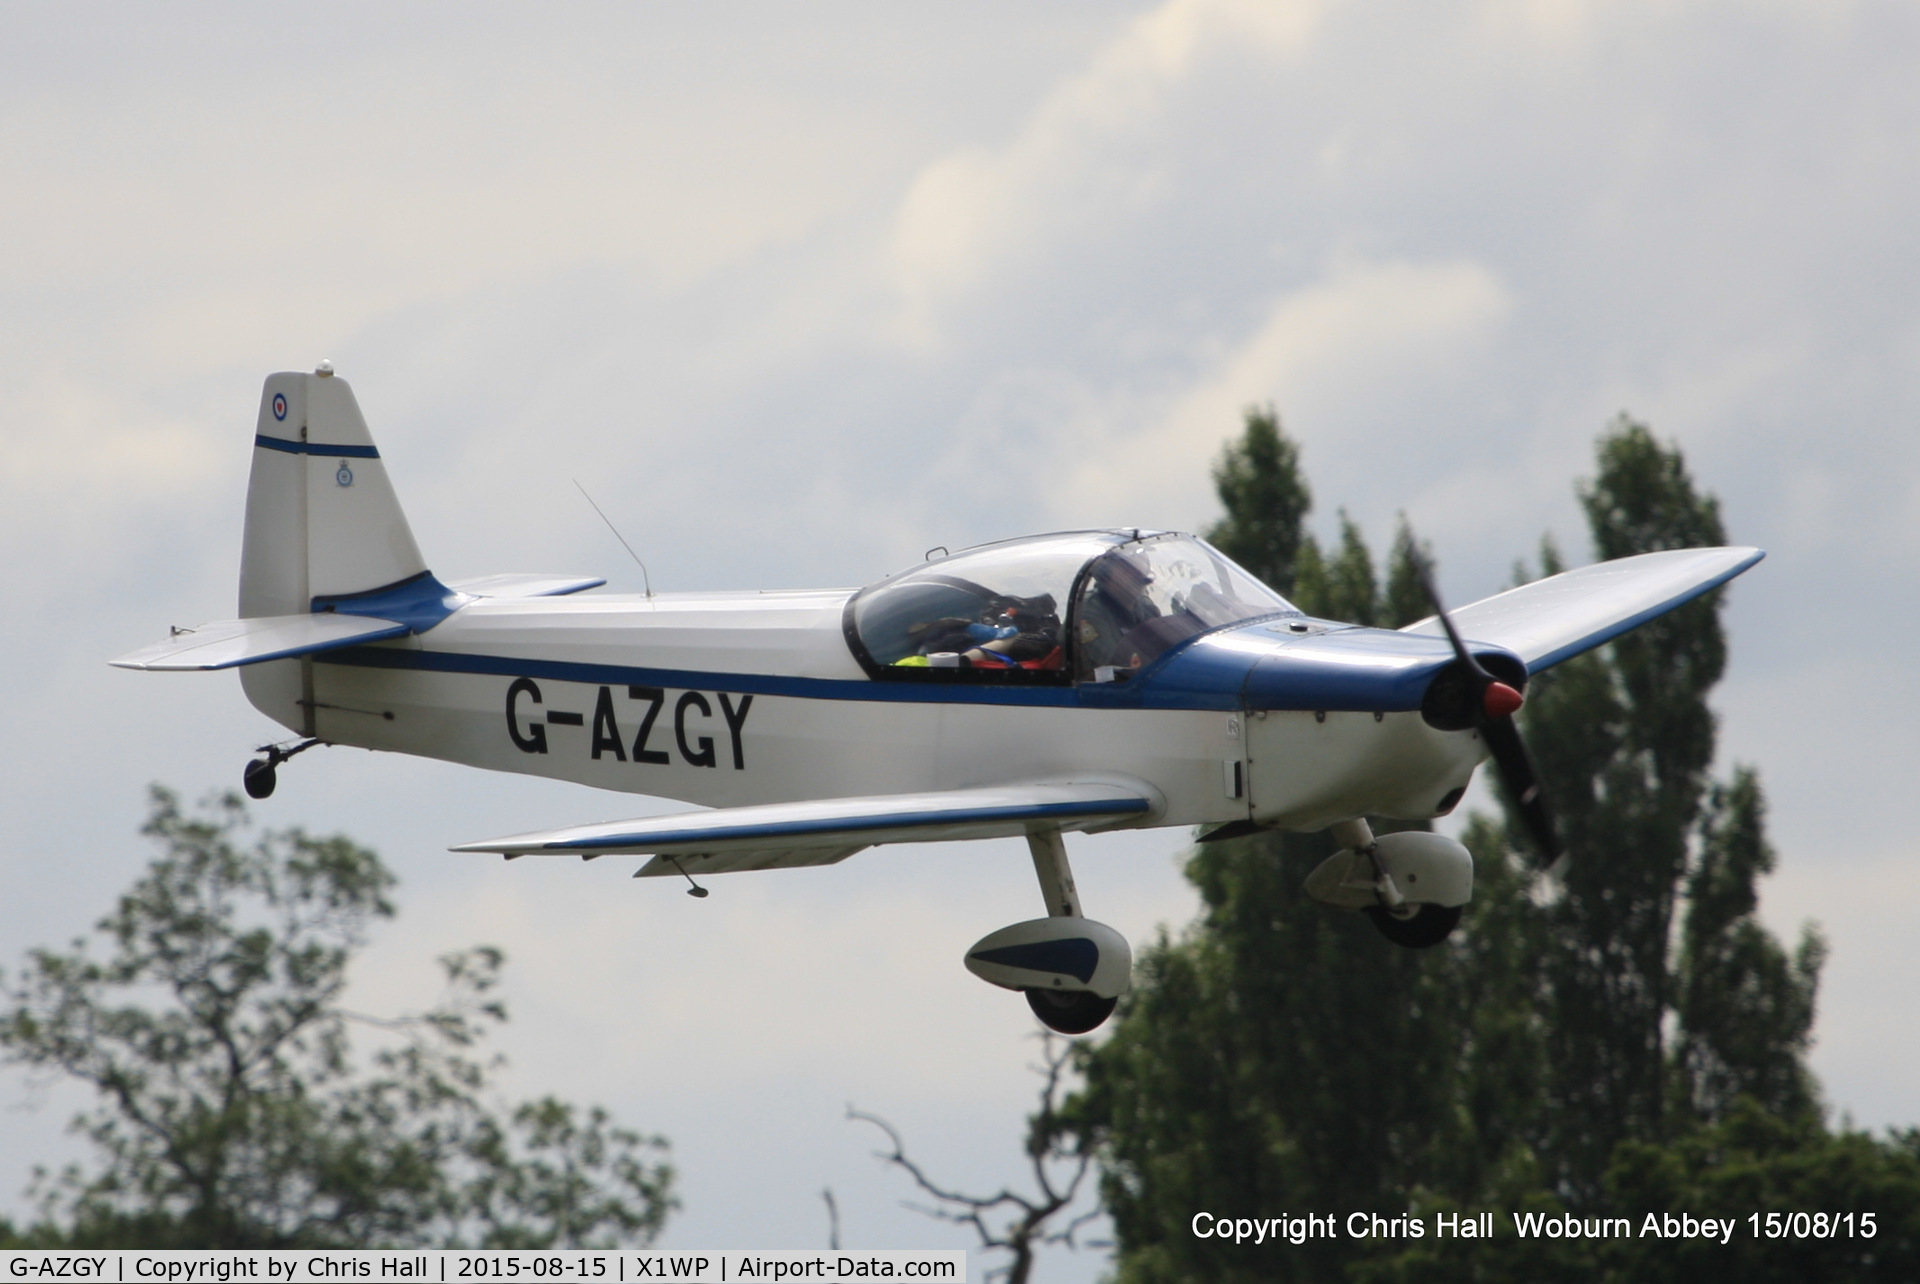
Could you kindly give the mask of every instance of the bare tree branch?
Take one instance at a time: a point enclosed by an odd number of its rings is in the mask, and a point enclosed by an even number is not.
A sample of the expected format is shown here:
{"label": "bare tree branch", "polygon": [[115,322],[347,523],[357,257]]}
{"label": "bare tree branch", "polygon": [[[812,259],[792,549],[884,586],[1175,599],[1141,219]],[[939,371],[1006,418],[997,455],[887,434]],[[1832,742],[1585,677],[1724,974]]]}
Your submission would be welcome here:
{"label": "bare tree branch", "polygon": [[932,1207],[903,1201],[906,1207],[940,1220],[972,1227],[983,1249],[1007,1253],[1007,1263],[987,1272],[985,1279],[1028,1284],[1037,1248],[1058,1244],[1077,1249],[1076,1234],[1102,1211],[1096,1206],[1074,1217],[1059,1229],[1049,1229],[1049,1223],[1077,1200],[1093,1164],[1093,1154],[1076,1146],[1062,1151],[1063,1134],[1056,1126],[1058,1104],[1073,1045],[1048,1032],[1043,1035],[1043,1064],[1032,1067],[1043,1079],[1038,1111],[1030,1117],[1026,1149],[1033,1180],[1040,1193],[1035,1198],[1004,1188],[990,1195],[972,1195],[936,1183],[906,1152],[900,1133],[884,1118],[847,1106],[847,1118],[871,1124],[881,1130],[890,1145],[874,1153],[878,1159],[907,1173],[922,1192],[936,1201]]}

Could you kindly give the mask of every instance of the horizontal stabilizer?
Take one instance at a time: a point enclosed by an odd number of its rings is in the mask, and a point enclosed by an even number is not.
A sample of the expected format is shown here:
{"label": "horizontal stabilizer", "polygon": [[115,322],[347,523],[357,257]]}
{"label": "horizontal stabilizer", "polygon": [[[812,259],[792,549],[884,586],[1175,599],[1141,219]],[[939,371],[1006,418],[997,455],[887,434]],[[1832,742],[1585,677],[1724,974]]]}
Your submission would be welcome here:
{"label": "horizontal stabilizer", "polygon": [[[1510,649],[1524,660],[1529,672],[1537,672],[1600,645],[1723,584],[1761,561],[1765,551],[1750,546],[1661,551],[1587,566],[1530,583],[1450,612],[1462,637]],[[1404,628],[1403,632],[1445,636],[1438,619],[1430,617]]]}
{"label": "horizontal stabilizer", "polygon": [[[1156,792],[1138,781],[1102,780],[1027,783],[958,790],[746,806],[552,830],[460,845],[453,851],[499,853],[512,857],[533,854],[653,854],[678,858],[729,855],[733,860],[702,865],[708,871],[834,862],[868,845],[1017,836],[1043,829],[1086,830],[1146,819],[1161,808]],[[642,874],[663,873],[650,864]]]}
{"label": "horizontal stabilizer", "polygon": [[204,624],[193,629],[176,630],[170,639],[132,652],[109,662],[115,667],[151,671],[201,671],[222,669],[309,654],[344,646],[400,636],[410,632],[409,625],[392,620],[362,616],[324,613],[261,617]]}
{"label": "horizontal stabilizer", "polygon": [[450,582],[447,587],[459,593],[478,597],[501,598],[525,598],[566,595],[602,586],[607,582],[603,577],[588,577],[517,573],[491,575]]}

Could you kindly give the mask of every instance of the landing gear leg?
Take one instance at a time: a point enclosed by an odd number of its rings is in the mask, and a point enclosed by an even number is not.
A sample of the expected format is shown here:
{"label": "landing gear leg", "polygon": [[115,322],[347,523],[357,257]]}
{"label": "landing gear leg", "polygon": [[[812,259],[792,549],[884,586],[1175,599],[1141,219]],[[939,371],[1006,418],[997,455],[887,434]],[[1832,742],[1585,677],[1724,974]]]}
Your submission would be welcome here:
{"label": "landing gear leg", "polygon": [[277,767],[292,757],[322,742],[316,738],[308,738],[290,748],[283,748],[277,745],[262,746],[259,751],[267,757],[250,761],[243,770],[243,786],[249,797],[259,800],[272,796],[277,784]]}
{"label": "landing gear leg", "polygon": [[1342,847],[1362,855],[1371,869],[1373,890],[1378,902],[1362,908],[1379,933],[1397,945],[1412,949],[1430,948],[1446,940],[1462,918],[1463,907],[1408,902],[1379,856],[1379,845],[1365,819],[1355,819],[1330,826],[1330,834]]}
{"label": "landing gear leg", "polygon": [[1058,829],[1028,834],[1028,844],[1049,917],[1081,917],[1081,909],[1062,834]]}
{"label": "landing gear leg", "polygon": [[1403,909],[1405,899],[1392,877],[1379,860],[1377,843],[1367,822],[1362,817],[1337,823],[1329,828],[1330,835],[1341,847],[1365,856],[1373,875],[1373,886],[1380,906],[1390,911]]}
{"label": "landing gear leg", "polygon": [[[1032,1013],[1047,1027],[1063,1034],[1084,1034],[1096,1028],[1112,1014],[1117,1004],[1117,996],[1104,998],[1086,990],[1065,991],[1036,988],[1023,990]],[[1028,835],[1029,848],[1050,918],[1082,918],[1081,908],[1061,832],[1054,829]]]}

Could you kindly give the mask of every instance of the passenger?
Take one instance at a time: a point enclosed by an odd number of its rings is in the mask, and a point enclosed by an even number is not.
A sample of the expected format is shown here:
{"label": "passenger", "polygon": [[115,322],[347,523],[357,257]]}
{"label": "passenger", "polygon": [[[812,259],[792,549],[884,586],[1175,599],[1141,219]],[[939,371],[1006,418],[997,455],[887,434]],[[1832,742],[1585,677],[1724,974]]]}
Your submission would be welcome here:
{"label": "passenger", "polygon": [[907,638],[915,652],[894,662],[894,667],[934,667],[936,655],[953,655],[950,667],[1041,670],[1061,668],[1064,658],[1056,601],[1050,594],[1030,598],[996,597],[982,612],[978,620],[947,616],[914,624],[907,628]]}
{"label": "passenger", "polygon": [[917,623],[908,628],[907,637],[920,656],[941,652],[960,652],[990,642],[1016,636],[1018,629],[1009,624],[998,626],[986,621],[971,621],[957,617],[944,617],[939,619]]}
{"label": "passenger", "polygon": [[1062,662],[1061,627],[1055,599],[1049,593],[1029,598],[1009,597],[999,600],[988,616],[989,626],[995,628],[999,635],[962,652],[963,658],[973,665],[1046,669],[1058,668]]}

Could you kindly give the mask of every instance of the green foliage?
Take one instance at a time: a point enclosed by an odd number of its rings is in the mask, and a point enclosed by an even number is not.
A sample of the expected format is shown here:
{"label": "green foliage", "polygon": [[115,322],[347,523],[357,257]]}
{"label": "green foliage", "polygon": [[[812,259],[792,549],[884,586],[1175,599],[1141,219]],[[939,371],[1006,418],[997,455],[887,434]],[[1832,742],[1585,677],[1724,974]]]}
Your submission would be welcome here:
{"label": "green foliage", "polygon": [[[1606,1177],[1611,1206],[1639,1222],[1646,1212],[1722,1209],[1721,1216],[1761,1213],[1762,1233],[1756,1240],[1745,1223],[1728,1246],[1638,1238],[1621,1242],[1611,1278],[1677,1284],[1698,1280],[1708,1272],[1754,1284],[1785,1284],[1815,1280],[1912,1280],[1920,1266],[1920,1134],[1911,1130],[1879,1140],[1852,1129],[1830,1134],[1813,1115],[1783,1118],[1749,1097],[1735,1099],[1718,1123],[1663,1146],[1635,1140],[1622,1144]],[[1866,1237],[1856,1219],[1853,1233],[1765,1235],[1766,1214],[1874,1212],[1874,1235]]]}
{"label": "green foliage", "polygon": [[[1706,699],[1727,663],[1717,592],[1651,622],[1602,649],[1541,675],[1531,689],[1524,724],[1571,850],[1545,912],[1550,927],[1544,969],[1554,1020],[1549,1028],[1550,1177],[1578,1209],[1600,1204],[1605,1173],[1617,1147],[1630,1140],[1661,1141],[1717,1115],[1741,1092],[1758,1093],[1767,1107],[1790,1115],[1815,1110],[1815,1092],[1801,1060],[1810,1034],[1821,947],[1809,934],[1794,964],[1753,916],[1756,879],[1772,867],[1762,831],[1763,801],[1757,775],[1743,770],[1726,789],[1710,785],[1716,723]],[[1596,553],[1608,558],[1726,541],[1715,498],[1697,492],[1678,449],[1661,445],[1644,425],[1621,416],[1599,440],[1596,477],[1579,490]],[[1675,915],[1684,906],[1677,954]]]}
{"label": "green foliage", "polygon": [[1698,857],[1689,877],[1678,959],[1678,1042],[1673,1054],[1676,1103],[1698,1120],[1719,1120],[1742,1098],[1763,1105],[1781,1118],[1797,1120],[1818,1116],[1818,1090],[1802,1059],[1811,1045],[1817,986],[1827,947],[1816,929],[1807,925],[1792,956],[1757,919],[1757,879],[1773,870],[1776,858],[1764,834],[1764,801],[1755,771],[1739,766],[1729,784],[1715,786],[1710,797]]}
{"label": "green foliage", "polygon": [[1301,538],[1301,522],[1311,505],[1311,495],[1299,470],[1297,446],[1282,434],[1277,416],[1271,406],[1246,408],[1243,438],[1229,445],[1214,468],[1214,481],[1227,509],[1227,517],[1207,533],[1208,539],[1247,570],[1284,595],[1292,594]]}
{"label": "green foliage", "polygon": [[1308,615],[1371,627],[1399,628],[1433,614],[1419,576],[1419,561],[1428,555],[1415,538],[1403,514],[1400,519],[1390,552],[1385,585],[1377,579],[1373,557],[1358,526],[1343,509],[1339,514],[1341,537],[1338,550],[1330,556],[1323,554],[1312,534],[1302,534],[1293,600]]}
{"label": "green foliage", "polygon": [[[1390,948],[1361,915],[1331,913],[1297,894],[1301,879],[1333,849],[1325,837],[1290,835],[1207,845],[1188,865],[1206,903],[1201,920],[1184,940],[1159,940],[1141,958],[1134,989],[1109,1040],[1082,1055],[1086,1087],[1077,1107],[1082,1128],[1103,1147],[1103,1196],[1122,1244],[1119,1277],[1123,1281],[1328,1279],[1357,1251],[1349,1240],[1313,1240],[1280,1254],[1249,1255],[1193,1238],[1188,1224],[1196,1211],[1268,1214],[1389,1209],[1382,1192],[1406,1191],[1434,1172],[1471,1185],[1506,1161],[1501,1102],[1531,1045],[1523,1027],[1515,1059],[1511,1004],[1473,1005],[1482,996],[1463,982],[1464,960],[1484,959],[1481,980],[1494,989],[1526,964],[1519,937],[1477,927],[1437,950],[1416,952]],[[1463,1077],[1483,1090],[1461,1091]]]}
{"label": "green foliage", "polygon": [[[1829,1132],[1812,1115],[1783,1120],[1750,1098],[1739,1098],[1720,1120],[1663,1145],[1631,1140],[1617,1149],[1605,1179],[1605,1208],[1588,1216],[1626,1217],[1632,1234],[1598,1239],[1518,1238],[1507,1216],[1496,1215],[1493,1241],[1428,1238],[1391,1255],[1355,1263],[1347,1277],[1368,1284],[1531,1284],[1546,1279],[1572,1284],[1691,1284],[1703,1278],[1735,1279],[1745,1284],[1804,1284],[1808,1281],[1908,1281],[1920,1263],[1920,1132],[1908,1131],[1880,1139],[1852,1130]],[[1666,1236],[1664,1219],[1670,1213],[1738,1220],[1730,1240]],[[1564,1213],[1560,1200],[1536,1190],[1504,1192],[1490,1205],[1505,1211]],[[1428,1197],[1414,1204],[1424,1215],[1460,1209],[1454,1201]],[[1769,1234],[1768,1214],[1779,1214],[1780,1234]],[[1825,1218],[1794,1226],[1794,1213]],[[1845,1212],[1855,1214],[1851,1224],[1834,1220]]]}
{"label": "green foliage", "polygon": [[[1672,922],[1711,751],[1711,736],[1688,746],[1660,733],[1632,686],[1675,685],[1660,668],[1661,653],[1636,647],[1640,683],[1632,685],[1623,665],[1602,654],[1583,657],[1535,681],[1524,723],[1571,854],[1559,874],[1558,894],[1547,909],[1555,945],[1544,961],[1556,1019],[1551,1031],[1555,1136],[1549,1148],[1560,1161],[1556,1179],[1572,1188],[1577,1205],[1594,1197],[1612,1149],[1627,1138],[1665,1136],[1667,1087],[1663,1025],[1673,997],[1668,959]],[[1672,692],[1705,715],[1704,690]],[[1717,632],[1717,619],[1709,615],[1704,622]]]}
{"label": "green foliage", "polygon": [[1341,537],[1337,551],[1327,555],[1303,523],[1312,507],[1311,491],[1300,468],[1298,445],[1286,436],[1272,406],[1246,408],[1242,436],[1225,447],[1212,475],[1227,515],[1206,533],[1209,541],[1310,615],[1363,625],[1397,628],[1431,614],[1418,574],[1416,558],[1424,555],[1403,515],[1392,544],[1386,585],[1378,583],[1374,561],[1360,528],[1343,509],[1339,514]]}
{"label": "green foliage", "polygon": [[[32,950],[19,974],[1,978],[0,1051],[7,1061],[92,1086],[100,1103],[73,1124],[98,1150],[98,1164],[38,1178],[39,1222],[14,1236],[21,1246],[251,1248],[438,1246],[564,1247],[651,1241],[674,1204],[664,1142],[615,1127],[598,1107],[586,1112],[547,1097],[500,1119],[483,1104],[488,1068],[472,1054],[487,1028],[506,1019],[496,992],[503,955],[484,946],[443,958],[446,994],[430,1012],[387,1022],[356,1016],[339,1007],[350,961],[375,923],[392,917],[392,875],[372,852],[340,836],[317,838],[293,828],[241,845],[245,807],[230,794],[188,817],[172,794],[156,786],[144,832],[162,852],[98,927],[111,953],[102,961],[80,940],[68,951]],[[357,1021],[391,1033],[366,1074],[349,1059],[348,1024]]]}

